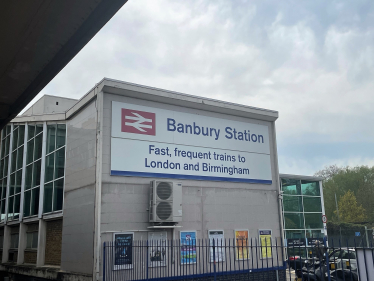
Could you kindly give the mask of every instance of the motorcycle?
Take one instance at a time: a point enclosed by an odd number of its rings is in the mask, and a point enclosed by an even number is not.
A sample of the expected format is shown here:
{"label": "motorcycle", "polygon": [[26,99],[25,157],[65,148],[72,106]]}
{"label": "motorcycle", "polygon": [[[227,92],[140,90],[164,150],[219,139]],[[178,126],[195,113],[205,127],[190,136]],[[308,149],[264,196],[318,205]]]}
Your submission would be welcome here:
{"label": "motorcycle", "polygon": [[345,269],[341,269],[330,270],[330,262],[328,265],[327,260],[325,253],[327,253],[326,249],[323,244],[318,242],[314,248],[316,254],[317,260],[313,264],[309,264],[301,269],[297,269],[295,273],[296,273],[296,277],[295,281],[325,281],[329,280],[328,277],[330,274],[330,281],[358,281],[358,276],[357,271],[353,270]]}

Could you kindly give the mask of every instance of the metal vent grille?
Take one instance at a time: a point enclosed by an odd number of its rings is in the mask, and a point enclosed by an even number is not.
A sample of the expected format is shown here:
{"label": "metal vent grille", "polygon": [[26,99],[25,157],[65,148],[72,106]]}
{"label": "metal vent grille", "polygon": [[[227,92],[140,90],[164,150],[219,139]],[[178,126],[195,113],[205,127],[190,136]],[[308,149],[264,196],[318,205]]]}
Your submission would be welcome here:
{"label": "metal vent grille", "polygon": [[159,219],[163,220],[167,220],[172,214],[172,207],[170,203],[168,202],[161,202],[157,205],[156,210],[156,215],[157,215]]}
{"label": "metal vent grille", "polygon": [[158,198],[162,200],[166,200],[170,198],[172,194],[172,185],[170,183],[166,182],[159,182],[157,186],[157,190],[156,190]]}

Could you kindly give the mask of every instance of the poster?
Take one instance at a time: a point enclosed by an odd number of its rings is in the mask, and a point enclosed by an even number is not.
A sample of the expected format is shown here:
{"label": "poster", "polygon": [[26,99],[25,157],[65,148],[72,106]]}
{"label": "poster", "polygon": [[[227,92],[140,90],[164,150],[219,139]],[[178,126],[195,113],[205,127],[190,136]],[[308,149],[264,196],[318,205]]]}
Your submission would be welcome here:
{"label": "poster", "polygon": [[259,230],[259,234],[260,248],[260,258],[262,259],[271,258],[272,256],[272,230]]}
{"label": "poster", "polygon": [[[217,261],[215,262],[220,262],[225,261],[225,256],[224,247],[225,243],[224,238],[224,231],[222,230],[209,230],[208,233],[210,245],[210,262]],[[213,250],[213,240],[214,242],[214,253]]]}
{"label": "poster", "polygon": [[153,267],[166,266],[167,254],[167,232],[149,232],[148,235],[148,246],[149,252],[148,257],[149,261],[148,263],[149,267]]}
{"label": "poster", "polygon": [[115,233],[113,234],[114,246],[114,270],[129,269],[133,267],[133,247],[132,247],[134,239],[134,233],[133,233],[127,232],[129,233]]}
{"label": "poster", "polygon": [[197,262],[196,247],[196,231],[181,231],[180,234],[181,264],[193,264]]}
{"label": "poster", "polygon": [[248,246],[248,230],[235,230],[235,246],[236,256],[235,254],[236,260],[242,260],[249,259],[250,257]]}

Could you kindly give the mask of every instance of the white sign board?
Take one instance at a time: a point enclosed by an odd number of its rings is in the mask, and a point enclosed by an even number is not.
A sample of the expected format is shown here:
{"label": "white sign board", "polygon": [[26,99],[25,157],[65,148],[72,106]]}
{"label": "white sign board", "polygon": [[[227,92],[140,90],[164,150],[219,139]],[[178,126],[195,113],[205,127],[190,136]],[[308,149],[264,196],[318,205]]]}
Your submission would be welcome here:
{"label": "white sign board", "polygon": [[166,266],[167,254],[167,248],[168,250],[167,243],[167,232],[148,232],[148,247],[149,255],[148,257],[149,261],[148,263],[149,267],[153,267]]}
{"label": "white sign board", "polygon": [[181,112],[118,102],[112,101],[111,171],[112,175],[171,178],[242,182],[272,184],[269,135],[267,126],[204,116],[197,114]]}
{"label": "white sign board", "polygon": [[224,231],[222,230],[209,230],[208,232],[210,247],[210,262],[215,262],[213,261],[220,262],[225,261],[225,248]]}

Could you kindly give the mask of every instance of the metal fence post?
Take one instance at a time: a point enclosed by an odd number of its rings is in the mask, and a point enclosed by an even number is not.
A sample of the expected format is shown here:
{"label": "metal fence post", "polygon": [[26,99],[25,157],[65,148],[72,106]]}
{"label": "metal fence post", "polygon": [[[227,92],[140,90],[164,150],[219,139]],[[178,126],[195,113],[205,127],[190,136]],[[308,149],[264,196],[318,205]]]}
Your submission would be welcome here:
{"label": "metal fence post", "polygon": [[213,254],[214,270],[214,281],[216,281],[216,266],[215,251],[215,239],[211,239],[213,240]]}
{"label": "metal fence post", "polygon": [[328,281],[331,281],[330,271],[329,258],[328,248],[327,247],[326,236],[324,236],[323,241],[325,250],[326,266],[328,277]]}
{"label": "metal fence post", "polygon": [[106,262],[105,255],[106,257],[105,248],[105,243],[104,241],[103,248],[103,281],[105,281],[105,274],[106,276],[105,270]]}
{"label": "metal fence post", "polygon": [[146,265],[147,263],[146,274],[146,280],[148,280],[149,276],[148,277],[149,269],[149,263],[148,265],[149,261],[149,242],[147,239],[146,250],[147,255],[146,259],[147,259]]}

